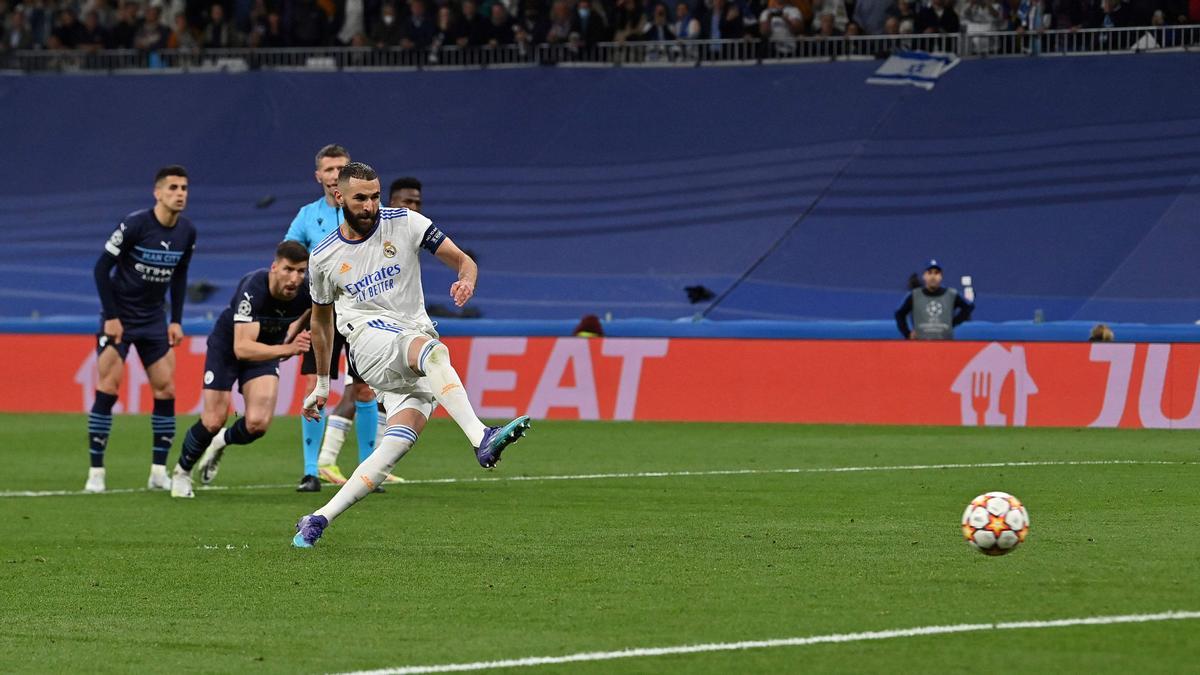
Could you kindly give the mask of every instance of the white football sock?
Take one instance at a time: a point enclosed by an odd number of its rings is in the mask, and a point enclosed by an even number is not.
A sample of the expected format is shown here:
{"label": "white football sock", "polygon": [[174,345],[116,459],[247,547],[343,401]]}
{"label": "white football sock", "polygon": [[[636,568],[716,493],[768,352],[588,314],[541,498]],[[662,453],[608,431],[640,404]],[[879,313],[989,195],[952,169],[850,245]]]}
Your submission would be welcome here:
{"label": "white football sock", "polygon": [[327,504],[313,513],[325,517],[331,522],[337,517],[380,485],[395,465],[408,451],[416,441],[417,435],[411,428],[403,425],[393,425],[388,427],[382,443],[378,444],[372,454],[356,468],[352,475]]}
{"label": "white football sock", "polygon": [[341,416],[329,415],[318,461],[318,466],[324,466],[336,464],[340,452],[343,446],[347,431],[351,428],[352,420]]}
{"label": "white football sock", "polygon": [[383,439],[384,434],[387,428],[387,415],[381,404],[379,412],[377,416],[377,430],[375,442],[375,447],[379,447]]}
{"label": "white football sock", "polygon": [[222,428],[213,436],[213,440],[210,442],[209,446],[214,452],[222,449],[228,446],[228,440],[227,436],[228,432],[228,428]]}
{"label": "white football sock", "polygon": [[487,428],[477,417],[472,407],[460,378],[452,366],[448,349],[440,341],[432,340],[423,347],[418,363],[418,370],[424,372],[437,402],[442,405],[467,436],[473,447],[478,447]]}

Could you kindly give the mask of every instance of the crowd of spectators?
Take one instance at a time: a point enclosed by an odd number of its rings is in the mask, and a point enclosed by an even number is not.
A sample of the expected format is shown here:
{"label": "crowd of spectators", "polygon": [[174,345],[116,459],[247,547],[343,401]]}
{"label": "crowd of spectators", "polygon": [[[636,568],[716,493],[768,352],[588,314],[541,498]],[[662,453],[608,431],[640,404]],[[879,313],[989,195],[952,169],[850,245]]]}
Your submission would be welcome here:
{"label": "crowd of spectators", "polygon": [[0,0],[1,52],[26,49],[73,50],[132,49],[137,50],[341,46],[414,49],[546,44],[592,45],[600,42],[665,41],[720,38],[745,39],[922,33],[957,33],[966,25],[988,30],[1064,29],[1200,23],[1200,0],[313,0]]}

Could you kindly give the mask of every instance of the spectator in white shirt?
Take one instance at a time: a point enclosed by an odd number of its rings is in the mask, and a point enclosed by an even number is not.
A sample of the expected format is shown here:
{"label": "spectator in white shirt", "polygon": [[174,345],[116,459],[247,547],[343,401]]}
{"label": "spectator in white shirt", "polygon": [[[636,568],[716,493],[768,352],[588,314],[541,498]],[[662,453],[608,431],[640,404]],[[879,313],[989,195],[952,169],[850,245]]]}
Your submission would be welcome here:
{"label": "spectator in white shirt", "polygon": [[815,32],[819,30],[821,21],[820,17],[824,14],[829,13],[834,16],[834,26],[838,32],[844,32],[849,21],[849,14],[847,9],[845,0],[813,0],[812,9],[814,15],[811,19],[812,29]]}
{"label": "spectator in white shirt", "polygon": [[1002,9],[999,2],[992,0],[963,0],[959,5],[959,13],[962,20],[968,27],[968,32],[981,31],[991,31],[1000,30],[1002,26]]}
{"label": "spectator in white shirt", "polygon": [[799,9],[791,5],[784,5],[782,0],[768,0],[767,8],[759,15],[759,24],[760,34],[772,40],[788,40],[800,35],[803,29],[803,16]]}

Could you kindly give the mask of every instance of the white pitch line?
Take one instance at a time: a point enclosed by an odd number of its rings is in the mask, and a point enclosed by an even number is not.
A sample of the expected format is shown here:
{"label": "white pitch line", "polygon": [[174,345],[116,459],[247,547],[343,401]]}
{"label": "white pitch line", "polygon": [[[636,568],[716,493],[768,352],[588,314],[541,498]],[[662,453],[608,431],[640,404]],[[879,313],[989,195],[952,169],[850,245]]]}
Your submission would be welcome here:
{"label": "white pitch line", "polygon": [[587,652],[558,656],[529,657],[483,662],[411,666],[345,673],[341,675],[412,675],[430,673],[459,672],[613,660],[619,659],[785,647],[795,647],[817,644],[842,643],[998,630],[1035,629],[1153,622],[1200,619],[1200,611],[1169,611],[1160,613],[994,623],[929,626],[889,630],[764,640],[631,649],[603,652]]}
{"label": "white pitch line", "polygon": [[[91,493],[81,490],[16,491],[10,491],[0,492],[0,498],[75,496],[100,496],[114,494],[132,494],[156,492],[168,492],[163,490],[153,491],[147,488],[121,488],[117,489],[109,489],[102,493]],[[193,489],[197,491],[219,491],[281,489],[294,486],[283,484],[278,485],[243,485],[221,486],[198,486]]]}
{"label": "white pitch line", "polygon": [[[1049,460],[1040,461],[898,465],[764,469],[743,469],[683,471],[631,472],[551,475],[485,476],[470,478],[407,479],[400,487],[407,485],[463,484],[509,482],[528,482],[650,478],[725,476],[785,474],[825,474],[871,472],[1040,467],[1057,466],[1103,466],[1116,465],[1183,466],[1195,464],[1187,461],[1129,460]],[[51,490],[47,491],[0,491],[0,498],[75,496],[93,494],[82,491]],[[291,485],[232,485],[196,487],[200,491],[266,490],[285,489]],[[147,488],[112,489],[100,494],[132,494],[150,492]]]}

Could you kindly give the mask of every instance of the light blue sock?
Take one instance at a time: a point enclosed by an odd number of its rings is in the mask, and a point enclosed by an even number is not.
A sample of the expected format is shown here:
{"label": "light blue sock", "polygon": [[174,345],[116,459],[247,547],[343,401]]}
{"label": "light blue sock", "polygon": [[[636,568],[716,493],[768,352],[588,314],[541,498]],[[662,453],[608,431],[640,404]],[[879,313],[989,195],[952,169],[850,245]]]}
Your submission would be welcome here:
{"label": "light blue sock", "polygon": [[375,399],[367,402],[357,401],[355,405],[356,412],[355,429],[359,452],[359,463],[364,461],[374,452],[378,420],[378,405]]}
{"label": "light blue sock", "polygon": [[318,476],[318,460],[326,423],[327,415],[323,414],[319,421],[311,421],[302,417],[302,425],[303,453],[305,469],[305,475]]}

